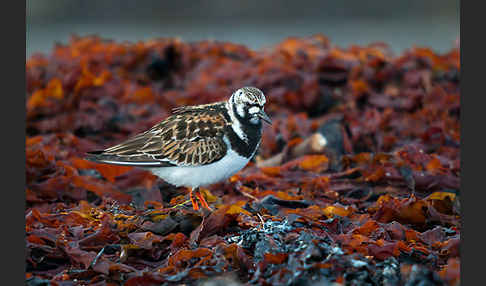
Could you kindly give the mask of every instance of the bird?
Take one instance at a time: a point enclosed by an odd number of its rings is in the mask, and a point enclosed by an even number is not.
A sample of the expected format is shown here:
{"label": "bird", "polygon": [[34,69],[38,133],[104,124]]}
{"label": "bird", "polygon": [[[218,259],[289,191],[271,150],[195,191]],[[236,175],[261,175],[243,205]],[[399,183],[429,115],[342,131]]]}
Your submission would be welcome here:
{"label": "bird", "polygon": [[247,86],[239,88],[232,93],[228,100],[199,105],[178,107],[173,109],[171,115],[144,132],[138,134],[121,143],[105,149],[87,152],[86,159],[99,163],[138,167],[150,171],[155,175],[174,186],[190,188],[189,196],[193,209],[197,211],[200,207],[194,196],[200,201],[202,207],[213,211],[200,192],[200,187],[205,187],[227,179],[245,167],[256,153],[261,143],[263,126],[262,121],[271,125],[272,121],[264,110],[266,99],[264,93],[256,87]]}

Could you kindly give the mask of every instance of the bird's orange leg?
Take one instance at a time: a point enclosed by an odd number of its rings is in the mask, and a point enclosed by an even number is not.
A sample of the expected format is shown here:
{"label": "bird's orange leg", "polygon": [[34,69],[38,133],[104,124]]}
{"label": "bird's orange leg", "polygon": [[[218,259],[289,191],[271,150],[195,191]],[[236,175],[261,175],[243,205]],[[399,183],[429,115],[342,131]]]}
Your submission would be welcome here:
{"label": "bird's orange leg", "polygon": [[213,209],[209,206],[204,197],[199,191],[199,188],[198,188],[195,193],[197,197],[200,201],[202,206],[207,209],[211,211],[213,211]]}
{"label": "bird's orange leg", "polygon": [[[196,200],[194,199],[193,194],[194,189],[191,188],[189,195],[191,203],[192,203],[193,209],[197,211],[198,209],[199,211],[199,206]],[[199,193],[196,188],[196,196]]]}

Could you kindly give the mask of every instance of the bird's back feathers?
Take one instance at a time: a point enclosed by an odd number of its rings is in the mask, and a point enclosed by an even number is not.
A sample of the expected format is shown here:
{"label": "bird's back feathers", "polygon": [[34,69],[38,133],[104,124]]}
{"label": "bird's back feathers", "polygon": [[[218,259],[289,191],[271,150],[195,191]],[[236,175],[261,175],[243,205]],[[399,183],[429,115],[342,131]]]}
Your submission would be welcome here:
{"label": "bird's back feathers", "polygon": [[195,166],[199,166],[212,163],[222,158],[227,153],[227,146],[223,139],[225,129],[229,123],[222,114],[224,107],[224,102],[203,105],[179,107],[174,110],[174,114],[145,132],[139,134],[119,144],[101,151],[88,152],[87,159],[99,162],[121,165],[145,167]]}

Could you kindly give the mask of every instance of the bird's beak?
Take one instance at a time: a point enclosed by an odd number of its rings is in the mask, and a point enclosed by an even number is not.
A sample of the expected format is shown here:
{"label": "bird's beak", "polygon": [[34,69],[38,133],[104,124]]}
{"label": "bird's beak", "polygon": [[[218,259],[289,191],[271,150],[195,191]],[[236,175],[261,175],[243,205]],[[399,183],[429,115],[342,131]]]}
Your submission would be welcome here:
{"label": "bird's beak", "polygon": [[257,114],[262,120],[271,125],[272,123],[272,122],[269,116],[262,110],[259,110],[261,111]]}

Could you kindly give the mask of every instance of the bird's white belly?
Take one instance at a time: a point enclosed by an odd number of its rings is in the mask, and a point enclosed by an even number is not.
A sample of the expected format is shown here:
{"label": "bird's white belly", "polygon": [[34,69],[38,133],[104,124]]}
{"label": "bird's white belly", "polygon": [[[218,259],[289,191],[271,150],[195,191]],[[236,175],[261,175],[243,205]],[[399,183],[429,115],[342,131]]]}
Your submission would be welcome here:
{"label": "bird's white belly", "polygon": [[219,161],[207,165],[192,167],[194,166],[176,167],[150,168],[150,171],[157,176],[169,183],[176,186],[183,186],[195,188],[201,186],[206,186],[225,180],[243,168],[249,161],[249,159],[239,155],[234,151],[229,148],[227,154]]}

